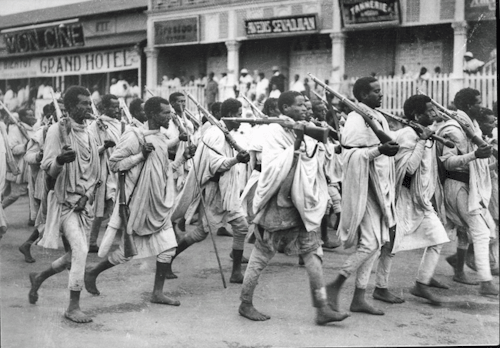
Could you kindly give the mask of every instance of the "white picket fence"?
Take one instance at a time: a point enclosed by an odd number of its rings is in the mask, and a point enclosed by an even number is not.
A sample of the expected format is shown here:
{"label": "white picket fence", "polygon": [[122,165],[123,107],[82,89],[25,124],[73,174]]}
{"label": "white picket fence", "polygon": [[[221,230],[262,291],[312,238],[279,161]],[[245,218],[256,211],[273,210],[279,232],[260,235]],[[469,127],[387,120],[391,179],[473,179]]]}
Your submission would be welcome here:
{"label": "white picket fence", "polygon": [[[486,73],[471,75],[465,75],[463,79],[454,77],[449,74],[443,74],[432,76],[427,80],[417,80],[411,77],[393,76],[383,76],[377,77],[380,83],[383,95],[382,105],[381,110],[398,115],[402,114],[404,102],[411,96],[417,94],[417,88],[438,102],[446,107],[452,103],[454,97],[453,93],[464,87],[470,87],[480,91],[482,98],[482,106],[492,109],[493,104],[497,99],[497,94],[498,84],[496,71],[490,71]],[[181,91],[179,92],[187,91],[197,99],[200,104],[206,107],[205,100],[205,90],[201,87],[180,87],[182,88],[158,86],[151,91],[156,95],[168,99],[169,95],[174,92]],[[196,105],[188,99],[187,104],[187,108],[192,111],[196,111]],[[331,83],[331,87],[336,90],[339,90],[339,86],[335,84]],[[357,78],[351,78],[352,86]]]}
{"label": "white picket fence", "polygon": [[[201,87],[180,87],[180,88],[169,86],[168,87],[162,86],[157,86],[156,88],[152,88],[151,91],[155,96],[159,96],[168,100],[170,95],[175,92],[179,92],[183,93],[186,92],[192,95],[202,106],[206,107],[205,102],[205,89]],[[197,108],[195,104],[188,97],[187,99],[186,108],[191,111],[197,112]],[[149,92],[145,94],[145,99],[148,99],[150,96]]]}
{"label": "white picket fence", "polygon": [[[395,114],[402,114],[404,102],[411,96],[417,93],[418,89],[431,97],[442,105],[446,107],[452,104],[455,92],[462,88],[468,87],[476,89],[480,91],[482,98],[482,106],[492,109],[493,104],[497,99],[497,91],[498,85],[496,72],[489,72],[489,73],[470,75],[465,75],[462,79],[453,77],[449,74],[442,74],[433,76],[427,80],[417,80],[413,78],[398,76],[383,76],[377,77],[380,83],[383,96],[382,105],[381,109],[387,112]],[[356,78],[352,78],[352,84],[354,84]]]}

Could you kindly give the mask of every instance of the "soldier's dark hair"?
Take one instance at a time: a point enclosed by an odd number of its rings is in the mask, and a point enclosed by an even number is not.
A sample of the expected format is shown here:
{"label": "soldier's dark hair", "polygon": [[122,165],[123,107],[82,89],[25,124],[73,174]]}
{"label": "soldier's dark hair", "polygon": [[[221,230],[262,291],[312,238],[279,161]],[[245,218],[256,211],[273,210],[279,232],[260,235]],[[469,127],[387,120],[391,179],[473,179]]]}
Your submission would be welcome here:
{"label": "soldier's dark hair", "polygon": [[278,107],[280,111],[283,115],[284,112],[283,107],[285,105],[292,106],[295,102],[295,98],[298,96],[302,96],[302,94],[296,91],[287,91],[285,92],[280,94],[279,98],[278,99]]}
{"label": "soldier's dark hair", "polygon": [[65,93],[63,99],[65,108],[68,112],[76,106],[79,102],[78,96],[81,95],[86,96],[90,96],[90,93],[86,87],[76,85],[68,88]]}
{"label": "soldier's dark hair", "polygon": [[353,94],[355,98],[359,101],[362,101],[362,93],[366,93],[367,94],[371,91],[371,87],[370,84],[378,81],[377,79],[371,76],[367,77],[363,77],[357,80],[354,85],[353,88]]}
{"label": "soldier's dark hair", "polygon": [[236,113],[241,106],[242,108],[242,103],[238,100],[233,98],[229,98],[222,103],[220,113],[221,117],[228,117],[230,113]]}
{"label": "soldier's dark hair", "polygon": [[426,104],[432,101],[428,96],[424,95],[413,95],[405,101],[403,108],[404,114],[407,119],[411,120],[415,120],[415,114],[421,114],[425,113],[427,108]]}
{"label": "soldier's dark hair", "polygon": [[152,97],[145,102],[144,108],[146,115],[146,116],[149,120],[153,115],[161,112],[161,104],[170,105],[169,101],[161,97]]}
{"label": "soldier's dark hair", "polygon": [[456,94],[454,98],[454,103],[458,110],[466,111],[470,108],[469,107],[475,104],[476,104],[476,96],[480,95],[480,92],[478,90],[471,88],[466,88],[459,90]]}

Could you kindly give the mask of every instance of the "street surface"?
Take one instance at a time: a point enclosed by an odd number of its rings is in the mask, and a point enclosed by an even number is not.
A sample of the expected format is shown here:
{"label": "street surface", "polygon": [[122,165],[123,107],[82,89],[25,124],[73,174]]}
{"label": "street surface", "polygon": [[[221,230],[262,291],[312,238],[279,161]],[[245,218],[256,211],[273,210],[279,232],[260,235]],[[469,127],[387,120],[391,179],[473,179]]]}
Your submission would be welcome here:
{"label": "street surface", "polygon": [[[432,306],[410,294],[409,290],[414,283],[422,251],[403,252],[395,256],[391,278],[391,290],[406,300],[404,304],[392,305],[371,299],[374,284],[374,273],[367,291],[367,298],[386,313],[382,316],[354,313],[343,322],[323,327],[315,326],[307,275],[304,267],[298,266],[297,258],[278,253],[261,277],[254,298],[256,308],[271,316],[271,320],[264,322],[252,322],[238,315],[239,296],[241,285],[229,284],[231,238],[215,236],[228,287],[224,290],[210,238],[189,248],[174,261],[173,268],[179,279],[166,281],[165,294],[181,301],[180,308],[149,303],[154,280],[155,258],[135,260],[111,269],[101,275],[96,282],[101,296],[92,296],[84,290],[81,297],[82,310],[91,315],[94,321],[89,324],[76,324],[62,317],[69,300],[67,271],[49,278],[39,290],[39,300],[35,306],[28,303],[30,285],[28,274],[46,269],[52,261],[64,253],[62,247],[58,250],[45,250],[39,247],[31,248],[36,263],[28,264],[17,249],[33,230],[27,225],[28,213],[28,197],[22,198],[5,211],[10,225],[7,233],[0,242],[1,278],[1,332],[2,348],[90,347],[94,348],[107,347],[135,348],[148,347],[216,347],[226,348],[265,347],[395,346],[441,345],[499,345],[499,299],[478,296],[478,286],[469,286],[452,282],[452,269],[443,258],[453,253],[454,242],[445,246],[435,277],[451,286],[449,290],[436,290],[437,295],[446,296],[446,303],[439,307]],[[340,250],[335,252],[324,252],[324,271],[327,281],[333,280],[343,262],[353,250]],[[354,277],[350,277],[343,288],[341,307],[347,312],[354,289]],[[96,254],[89,254],[87,264],[95,264],[99,259]],[[244,256],[249,257],[252,245],[246,244]],[[466,272],[473,278],[475,273],[467,268]],[[498,286],[498,277],[493,278]]]}

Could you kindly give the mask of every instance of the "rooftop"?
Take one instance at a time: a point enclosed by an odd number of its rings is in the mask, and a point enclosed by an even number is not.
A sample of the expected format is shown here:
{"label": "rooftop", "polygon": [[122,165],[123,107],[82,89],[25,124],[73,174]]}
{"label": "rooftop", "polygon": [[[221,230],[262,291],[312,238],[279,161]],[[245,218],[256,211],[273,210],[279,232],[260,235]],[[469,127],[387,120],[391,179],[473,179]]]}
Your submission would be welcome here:
{"label": "rooftop", "polygon": [[0,16],[0,29],[12,28],[42,23],[71,18],[76,18],[96,15],[114,12],[127,12],[135,10],[146,10],[148,5],[148,0],[93,0],[90,1],[61,6],[18,13],[5,16]]}

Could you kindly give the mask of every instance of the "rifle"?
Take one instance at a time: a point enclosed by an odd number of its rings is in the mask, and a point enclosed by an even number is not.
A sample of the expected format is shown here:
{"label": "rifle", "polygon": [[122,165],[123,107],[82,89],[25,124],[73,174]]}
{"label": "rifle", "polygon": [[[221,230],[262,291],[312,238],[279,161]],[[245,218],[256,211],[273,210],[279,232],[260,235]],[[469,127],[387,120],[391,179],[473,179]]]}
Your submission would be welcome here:
{"label": "rifle", "polygon": [[11,121],[11,122],[17,126],[24,138],[25,137],[29,142],[30,138],[26,130],[23,125],[19,122],[17,120],[13,115],[8,109],[4,103],[0,100],[0,106],[5,110]]}
{"label": "rifle", "polygon": [[188,98],[192,100],[200,111],[204,114],[207,119],[211,124],[216,126],[224,133],[226,140],[230,145],[232,148],[238,152],[244,151],[244,149],[240,146],[239,146],[231,135],[226,127],[225,127],[198,102],[191,94],[186,91],[184,91]]}
{"label": "rifle", "polygon": [[[225,122],[248,123],[254,125],[271,124],[273,123],[278,124],[285,128],[293,129],[296,123],[291,121],[279,118],[270,117],[263,119],[236,118],[230,118],[224,117],[220,119]],[[323,143],[326,143],[328,136],[330,132],[330,129],[323,127],[318,127],[314,126],[306,125],[304,130],[304,134],[309,136]]]}
{"label": "rifle", "polygon": [[185,116],[192,122],[195,127],[195,129],[199,129],[202,125],[200,121],[187,109],[184,109]]}
{"label": "rifle", "polygon": [[382,130],[372,115],[347,98],[341,94],[335,91],[329,86],[324,83],[318,79],[312,74],[308,73],[312,80],[322,86],[326,90],[335,96],[340,99],[340,101],[359,114],[363,118],[366,123],[372,130],[380,141],[382,143],[393,141],[393,139]]}
{"label": "rifle", "polygon": [[[382,114],[403,124],[412,128],[419,134],[421,133],[423,128],[427,128],[413,121],[409,120],[390,114],[383,111],[379,110]],[[433,134],[429,139],[437,141],[446,146],[450,148],[454,148],[455,147],[454,143],[444,138],[437,135]]]}
{"label": "rifle", "polygon": [[255,115],[256,112],[258,116],[260,118],[267,118],[268,116],[262,113],[262,111],[257,108],[246,96],[242,94],[241,97],[249,104],[253,111],[254,115]]}
{"label": "rifle", "polygon": [[128,258],[134,256],[138,254],[137,249],[134,242],[132,234],[128,232],[127,228],[128,224],[129,216],[129,210],[126,199],[125,186],[125,177],[126,171],[119,171],[119,214],[121,219],[123,232],[123,238],[124,256]]}
{"label": "rifle", "polygon": [[[456,121],[460,126],[466,135],[473,143],[479,147],[485,146],[489,146],[480,136],[476,135],[474,131],[469,124],[463,122],[457,115],[457,114],[447,109],[433,99],[429,97],[431,99],[431,103],[444,115],[446,119],[452,119]],[[417,94],[427,95],[423,93],[418,89],[417,90]]]}
{"label": "rifle", "polygon": [[120,107],[123,113],[124,114],[125,114],[128,124],[131,124],[133,119],[128,107],[125,102],[123,98],[119,98],[118,100],[119,100]]}
{"label": "rifle", "polygon": [[322,97],[316,92],[312,90],[311,91],[313,94],[328,107],[331,105],[332,109],[337,113],[338,113],[342,112],[336,107],[327,102],[327,100],[326,100]]}

